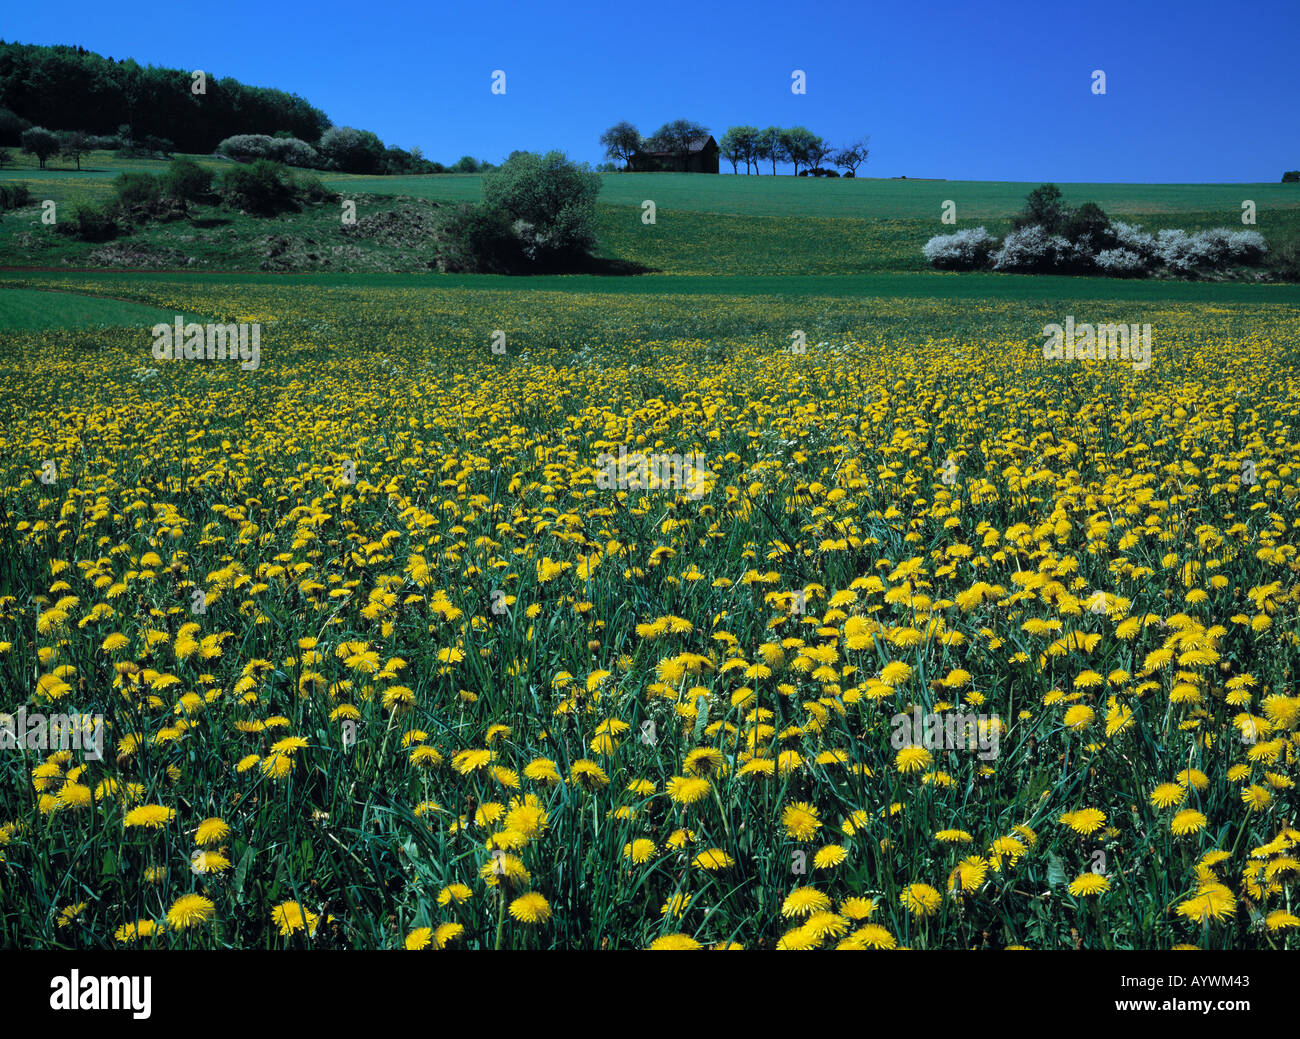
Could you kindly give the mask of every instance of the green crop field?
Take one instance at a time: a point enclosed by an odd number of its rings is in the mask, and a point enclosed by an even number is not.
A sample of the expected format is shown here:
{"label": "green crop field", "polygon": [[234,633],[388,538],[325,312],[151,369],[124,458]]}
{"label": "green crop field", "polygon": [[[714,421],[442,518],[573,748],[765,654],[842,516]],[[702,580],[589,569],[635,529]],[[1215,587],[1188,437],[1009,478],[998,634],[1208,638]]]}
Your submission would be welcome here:
{"label": "green crop field", "polygon": [[[602,175],[601,204],[640,207],[645,199],[653,200],[660,209],[769,217],[837,217],[897,220],[938,220],[943,200],[957,201],[959,218],[971,220],[1003,220],[1019,210],[1035,183],[846,178],[810,178],[785,176],[616,173]],[[1223,221],[1239,223],[1242,200],[1253,199],[1261,210],[1300,209],[1300,186],[1287,184],[1166,185],[1162,184],[1061,184],[1067,203],[1098,202],[1107,212],[1122,216],[1154,216],[1192,212],[1218,212]],[[392,177],[331,175],[324,178],[335,190],[404,195],[448,202],[477,201],[481,196],[481,174]]]}
{"label": "green crop field", "polygon": [[[957,203],[960,220],[1004,220],[1018,210],[1035,183],[945,180],[813,178],[783,176],[616,173],[602,175],[601,205],[640,208],[643,201],[651,198],[661,210],[771,217],[840,217],[869,219],[938,221],[941,204],[950,198]],[[1128,218],[1216,212],[1224,222],[1239,222],[1242,200],[1253,199],[1261,212],[1300,209],[1300,185],[1272,183],[1250,184],[1143,184],[1058,182],[1070,205],[1093,200],[1109,213]],[[67,161],[51,158],[43,171],[31,156],[19,155],[0,171],[0,181],[23,181],[42,196],[61,200],[108,189],[103,183],[124,171],[161,172],[166,161],[119,157],[99,150],[83,158],[80,173]],[[481,174],[437,174],[418,176],[375,176],[324,173],[325,183],[344,194],[400,195],[442,202],[469,202],[481,200]],[[185,156],[216,172],[230,167],[230,161],[199,155]]]}
{"label": "green crop field", "polygon": [[74,329],[94,327],[119,327],[147,325],[174,319],[175,314],[137,303],[67,291],[26,289],[17,287],[4,287],[0,292],[0,329],[13,330]]}

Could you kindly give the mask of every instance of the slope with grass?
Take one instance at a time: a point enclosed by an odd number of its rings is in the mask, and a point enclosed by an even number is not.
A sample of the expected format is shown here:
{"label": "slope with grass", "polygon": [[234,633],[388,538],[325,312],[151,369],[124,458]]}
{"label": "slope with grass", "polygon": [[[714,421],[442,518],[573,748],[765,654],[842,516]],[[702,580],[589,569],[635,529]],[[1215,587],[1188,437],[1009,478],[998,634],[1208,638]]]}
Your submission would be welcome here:
{"label": "slope with grass", "polygon": [[[655,174],[604,174],[596,211],[602,257],[665,273],[698,276],[823,276],[926,270],[920,246],[933,235],[982,224],[995,234],[1005,234],[1031,185],[1010,183]],[[386,232],[376,238],[342,226],[337,208],[322,206],[270,220],[199,206],[192,225],[144,225],[115,248],[72,240],[43,225],[36,204],[6,215],[0,225],[0,266],[136,267],[157,269],[427,271],[431,259],[428,235],[419,230],[431,208],[481,200],[481,176],[472,174],[410,177],[325,176],[325,184],[357,203],[360,221],[376,216]],[[1098,201],[1111,216],[1141,223],[1149,229],[1239,227],[1242,200],[1252,199],[1258,207],[1258,228],[1276,247],[1300,240],[1300,185],[1180,185],[1062,184],[1067,202]],[[67,217],[71,204],[105,202],[112,194],[112,177],[125,170],[161,172],[165,163],[94,153],[81,175],[69,170],[34,171],[31,161],[0,171],[0,179],[27,182],[35,200],[51,198]],[[957,224],[940,223],[941,203],[950,199],[957,204]],[[411,213],[412,231],[404,236],[392,219],[395,212]],[[642,222],[643,201],[656,202],[655,224]],[[200,158],[209,169],[227,167],[219,160]]]}

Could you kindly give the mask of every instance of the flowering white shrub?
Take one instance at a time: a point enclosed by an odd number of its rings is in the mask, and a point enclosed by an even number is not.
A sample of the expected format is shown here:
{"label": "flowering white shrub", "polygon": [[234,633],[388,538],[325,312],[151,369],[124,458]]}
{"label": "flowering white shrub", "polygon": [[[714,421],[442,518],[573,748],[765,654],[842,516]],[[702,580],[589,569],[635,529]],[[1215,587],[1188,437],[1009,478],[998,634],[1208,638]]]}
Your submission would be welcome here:
{"label": "flowering white shrub", "polygon": [[261,157],[282,162],[287,165],[308,168],[319,168],[321,164],[319,153],[311,145],[296,138],[275,138],[262,134],[241,134],[226,138],[217,145],[215,153],[242,162],[252,162]]}
{"label": "flowering white shrub", "polygon": [[1235,264],[1257,264],[1267,252],[1267,244],[1261,233],[1249,231],[1237,231],[1225,228],[1214,228],[1190,234],[1180,230],[1162,230],[1157,237],[1158,256],[1170,270],[1176,273],[1189,274],[1199,269],[1222,270]]}
{"label": "flowering white shrub", "polygon": [[1143,230],[1140,225],[1133,225],[1118,221],[1112,223],[1112,229],[1118,241],[1118,249],[1130,252],[1141,258],[1149,265],[1157,261],[1158,247],[1155,236]]}
{"label": "flowering white shrub", "polygon": [[972,269],[984,266],[993,250],[997,245],[997,240],[982,227],[966,229],[952,234],[932,237],[923,248],[923,253],[932,266],[941,269]]}
{"label": "flowering white shrub", "polygon": [[224,139],[214,148],[215,153],[240,161],[249,162],[259,158],[270,158],[272,137],[264,134],[239,134]]}
{"label": "flowering white shrub", "polygon": [[1127,248],[1104,250],[1095,257],[1095,263],[1099,270],[1108,275],[1115,276],[1140,276],[1148,273],[1149,261],[1141,255]]}
{"label": "flowering white shrub", "polygon": [[306,142],[296,138],[273,138],[270,147],[270,157],[291,166],[306,168],[318,168],[323,164],[316,149]]}
{"label": "flowering white shrub", "polygon": [[1268,251],[1267,240],[1257,231],[1220,229],[1205,233],[1222,235],[1224,255],[1229,264],[1253,265],[1261,262]]}
{"label": "flowering white shrub", "polygon": [[1060,270],[1071,270],[1079,268],[1091,268],[1093,261],[1089,242],[1074,243],[1062,235],[1054,235],[1049,238],[1047,243],[1046,266]]}
{"label": "flowering white shrub", "polygon": [[1177,229],[1165,229],[1153,235],[1138,225],[1116,221],[1110,226],[1119,245],[1098,251],[1093,235],[1083,234],[1074,242],[1062,235],[1049,235],[1041,225],[1031,225],[1010,233],[1001,244],[982,227],[931,238],[922,249],[931,266],[944,269],[972,269],[991,265],[993,270],[1029,272],[1060,271],[1097,271],[1112,276],[1143,276],[1162,269],[1174,274],[1190,276],[1199,271],[1222,271],[1234,266],[1259,265],[1269,251],[1266,239],[1257,231],[1216,228],[1191,233]]}
{"label": "flowering white shrub", "polygon": [[1053,264],[1053,252],[1047,232],[1040,225],[1031,225],[1009,234],[992,260],[994,270],[1031,271],[1049,269]]}
{"label": "flowering white shrub", "polygon": [[1190,274],[1205,261],[1204,243],[1180,229],[1165,229],[1157,233],[1157,257],[1172,272],[1182,274]]}

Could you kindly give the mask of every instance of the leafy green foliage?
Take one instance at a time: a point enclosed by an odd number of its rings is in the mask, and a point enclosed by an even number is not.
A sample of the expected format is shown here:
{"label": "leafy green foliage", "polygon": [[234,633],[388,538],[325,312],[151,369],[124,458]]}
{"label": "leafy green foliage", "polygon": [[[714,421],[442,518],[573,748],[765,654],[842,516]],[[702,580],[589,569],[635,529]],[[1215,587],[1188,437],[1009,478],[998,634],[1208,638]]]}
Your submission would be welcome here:
{"label": "leafy green foliage", "polygon": [[1028,197],[1023,210],[1013,218],[1013,227],[1017,230],[1036,225],[1042,227],[1046,233],[1050,235],[1059,233],[1069,215],[1069,208],[1064,201],[1060,190],[1055,184],[1046,184],[1032,190]]}
{"label": "leafy green foliage", "polygon": [[295,208],[296,204],[292,180],[286,167],[270,160],[261,159],[249,166],[237,166],[223,173],[220,185],[221,194],[228,204],[257,215],[269,216]]}
{"label": "leafy green foliage", "polygon": [[516,272],[523,264],[523,255],[519,239],[512,230],[510,218],[501,210],[486,206],[466,204],[458,207],[445,218],[437,259],[440,270],[452,272],[493,273],[502,274]]}
{"label": "leafy green foliage", "polygon": [[347,173],[369,173],[382,171],[384,146],[375,134],[349,127],[328,129],[321,137],[320,151],[331,167]]}
{"label": "leafy green foliage", "polygon": [[44,169],[47,159],[57,153],[59,149],[59,140],[56,134],[40,126],[34,126],[23,131],[20,138],[22,146],[24,152],[34,155],[38,160],[41,168]]}
{"label": "leafy green foliage", "polygon": [[119,228],[115,218],[109,207],[104,207],[84,204],[75,207],[70,222],[62,222],[58,225],[60,230],[74,235],[82,241],[93,242],[101,242],[109,240],[117,236]]}
{"label": "leafy green foliage", "polygon": [[118,175],[115,181],[118,203],[124,207],[148,206],[158,201],[164,192],[162,182],[158,177],[148,173],[127,171]]}
{"label": "leafy green foliage", "polygon": [[162,190],[166,195],[179,201],[184,205],[207,198],[211,193],[213,180],[212,173],[189,158],[178,158],[173,160],[162,178]]}
{"label": "leafy green foliage", "polygon": [[601,187],[600,177],[585,164],[572,163],[558,150],[541,155],[527,152],[515,153],[504,165],[483,177],[483,194],[487,206],[509,216],[523,244],[524,254],[535,263],[548,265],[590,254],[596,248],[595,203]]}
{"label": "leafy green foliage", "polygon": [[16,209],[29,204],[31,196],[27,185],[23,183],[12,183],[8,184],[0,183],[0,210],[7,210]]}

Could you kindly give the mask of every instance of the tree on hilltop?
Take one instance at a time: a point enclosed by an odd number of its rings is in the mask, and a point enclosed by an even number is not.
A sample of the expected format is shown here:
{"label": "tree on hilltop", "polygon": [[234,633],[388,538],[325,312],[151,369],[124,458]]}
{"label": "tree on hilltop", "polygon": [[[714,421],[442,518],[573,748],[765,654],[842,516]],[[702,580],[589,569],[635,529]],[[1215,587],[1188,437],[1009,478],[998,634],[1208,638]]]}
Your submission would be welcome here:
{"label": "tree on hilltop", "polygon": [[643,139],[635,126],[627,121],[620,121],[603,133],[600,138],[600,143],[605,150],[604,154],[607,159],[622,162],[626,168],[630,168],[633,155],[643,147]]}
{"label": "tree on hilltop", "polygon": [[687,119],[677,119],[665,124],[659,128],[647,144],[650,150],[670,152],[676,159],[682,171],[687,169],[691,142],[699,138],[709,136],[709,130],[701,124]]}
{"label": "tree on hilltop", "polygon": [[820,139],[807,128],[801,126],[797,126],[792,128],[780,130],[780,139],[785,155],[794,166],[794,174],[798,175],[800,165],[808,165],[810,160],[810,151]]}
{"label": "tree on hilltop", "polygon": [[770,126],[758,132],[755,145],[755,167],[757,171],[757,159],[769,160],[772,164],[772,174],[776,175],[776,166],[779,161],[786,161],[788,157],[783,139],[783,131],[778,127]]}
{"label": "tree on hilltop", "polygon": [[844,146],[832,156],[832,161],[836,167],[845,169],[856,178],[856,172],[859,166],[867,162],[869,157],[868,138],[864,138]]}
{"label": "tree on hilltop", "polygon": [[821,169],[823,163],[833,150],[832,146],[824,139],[815,135],[806,148],[806,157],[812,169]]}

